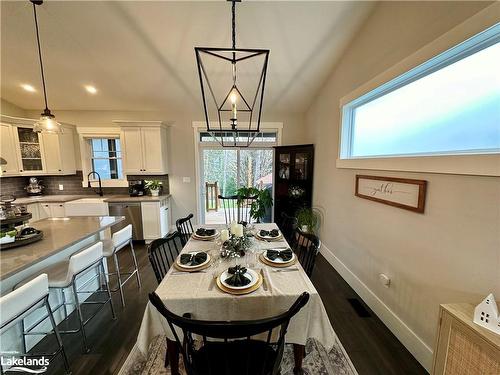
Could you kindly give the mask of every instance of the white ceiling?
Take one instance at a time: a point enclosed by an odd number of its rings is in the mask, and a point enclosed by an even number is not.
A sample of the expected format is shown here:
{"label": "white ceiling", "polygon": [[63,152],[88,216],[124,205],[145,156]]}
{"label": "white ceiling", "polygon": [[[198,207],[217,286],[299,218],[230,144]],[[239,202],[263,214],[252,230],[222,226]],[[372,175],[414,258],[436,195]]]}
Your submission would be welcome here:
{"label": "white ceiling", "polygon": [[[201,98],[194,52],[194,46],[213,47],[230,47],[230,4],[225,1],[206,2],[123,1],[47,1],[39,9],[39,22],[49,98],[49,107],[53,110],[136,110],[143,111],[172,109],[184,111],[201,111]],[[265,113],[302,112],[308,108],[311,99],[328,75],[347,44],[363,22],[373,6],[374,2],[296,2],[247,1],[237,4],[237,47],[271,49],[264,104]],[[1,1],[1,97],[25,109],[43,109],[42,97],[31,4],[27,1]],[[99,91],[97,95],[90,95],[82,87],[87,84],[95,85]],[[37,89],[37,93],[28,93],[19,87],[24,83],[32,84]]]}

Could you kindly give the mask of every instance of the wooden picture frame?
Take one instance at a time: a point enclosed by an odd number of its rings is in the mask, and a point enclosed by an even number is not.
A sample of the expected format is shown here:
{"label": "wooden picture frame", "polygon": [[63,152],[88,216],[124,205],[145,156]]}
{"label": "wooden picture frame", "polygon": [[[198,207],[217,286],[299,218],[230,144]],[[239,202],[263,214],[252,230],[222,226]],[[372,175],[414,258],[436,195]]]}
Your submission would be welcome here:
{"label": "wooden picture frame", "polygon": [[355,196],[419,213],[424,213],[427,181],[423,180],[410,179],[364,175],[356,175],[355,190]]}

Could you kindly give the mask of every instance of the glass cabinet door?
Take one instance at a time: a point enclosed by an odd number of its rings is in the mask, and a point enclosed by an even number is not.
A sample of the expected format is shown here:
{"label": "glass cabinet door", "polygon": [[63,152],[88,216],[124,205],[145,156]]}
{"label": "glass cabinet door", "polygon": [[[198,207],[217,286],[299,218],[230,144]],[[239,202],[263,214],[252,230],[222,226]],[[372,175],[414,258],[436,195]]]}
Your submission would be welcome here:
{"label": "glass cabinet door", "polygon": [[279,160],[278,177],[281,179],[286,179],[286,180],[290,179],[290,162],[291,158],[289,153],[281,153],[283,154],[279,154]]}
{"label": "glass cabinet door", "polygon": [[294,170],[295,179],[300,180],[306,180],[310,177],[308,175],[309,167],[309,163],[310,153],[296,153],[295,157],[295,161]]}
{"label": "glass cabinet door", "polygon": [[21,159],[22,167],[22,171],[42,171],[43,168],[40,143],[38,134],[34,132],[32,128],[26,128],[18,127],[17,129],[18,135]]}

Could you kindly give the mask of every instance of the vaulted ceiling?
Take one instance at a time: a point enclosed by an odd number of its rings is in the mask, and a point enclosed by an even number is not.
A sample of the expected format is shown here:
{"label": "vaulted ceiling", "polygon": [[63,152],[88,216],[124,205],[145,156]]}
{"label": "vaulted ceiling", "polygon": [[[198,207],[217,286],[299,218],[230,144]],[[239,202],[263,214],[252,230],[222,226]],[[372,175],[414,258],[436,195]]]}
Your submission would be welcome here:
{"label": "vaulted ceiling", "polygon": [[[172,2],[168,1],[46,1],[38,10],[50,107],[54,110],[130,110],[146,111],[157,110],[201,111],[201,98],[194,52],[194,46],[215,47],[230,47],[230,4],[225,1]],[[237,5],[237,46],[252,48],[267,48],[271,50],[265,97],[265,112],[288,112],[299,113],[305,110],[340,56],[373,7],[373,2],[245,1]],[[1,1],[1,97],[25,109],[41,109],[43,104],[35,40],[32,5],[27,1]],[[91,95],[82,88],[88,84],[93,85],[98,89],[97,95]],[[23,90],[20,84],[31,84],[38,90],[32,94]]]}

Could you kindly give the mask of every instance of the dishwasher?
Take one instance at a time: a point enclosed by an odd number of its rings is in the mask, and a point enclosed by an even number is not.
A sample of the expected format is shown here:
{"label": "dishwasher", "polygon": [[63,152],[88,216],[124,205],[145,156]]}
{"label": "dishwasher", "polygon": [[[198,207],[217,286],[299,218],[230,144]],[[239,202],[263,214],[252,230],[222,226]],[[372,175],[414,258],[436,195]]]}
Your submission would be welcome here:
{"label": "dishwasher", "polygon": [[123,228],[129,224],[132,224],[132,235],[133,240],[144,240],[143,232],[142,219],[141,206],[140,202],[127,203],[123,202],[124,203],[109,203],[109,216],[125,216],[125,220],[111,227],[111,232],[114,233]]}

